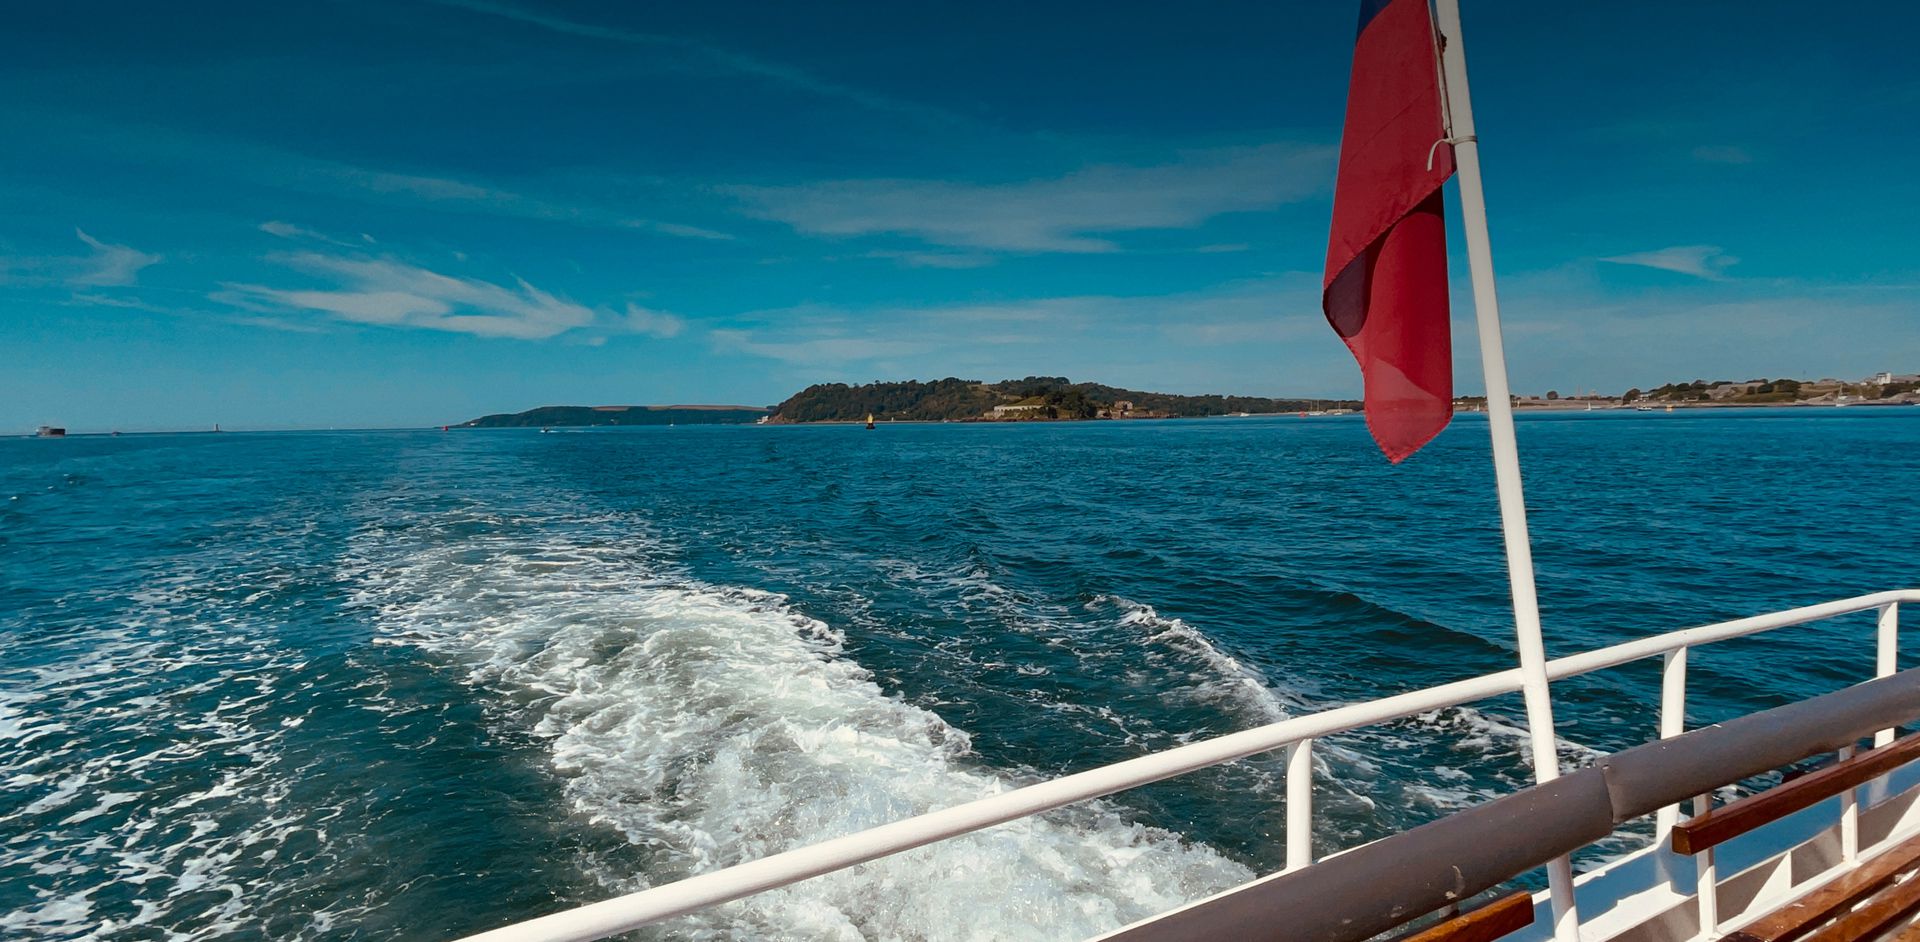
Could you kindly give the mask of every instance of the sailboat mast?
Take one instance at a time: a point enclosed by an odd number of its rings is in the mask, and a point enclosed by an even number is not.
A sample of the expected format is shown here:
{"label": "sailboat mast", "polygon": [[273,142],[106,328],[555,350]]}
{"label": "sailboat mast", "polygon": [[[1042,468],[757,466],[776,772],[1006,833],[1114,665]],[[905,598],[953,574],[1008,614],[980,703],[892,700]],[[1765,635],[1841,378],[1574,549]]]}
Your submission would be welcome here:
{"label": "sailboat mast", "polygon": [[[1517,645],[1536,781],[1546,782],[1559,776],[1556,740],[1509,385],[1499,315],[1476,133],[1471,109],[1458,0],[1437,0],[1437,26],[1442,38],[1442,74],[1448,117],[1448,140],[1453,146],[1487,399],[1493,459],[1514,614]],[[1559,942],[1577,942],[1579,933],[1570,862],[1564,856],[1550,863],[1549,874],[1555,936]]]}

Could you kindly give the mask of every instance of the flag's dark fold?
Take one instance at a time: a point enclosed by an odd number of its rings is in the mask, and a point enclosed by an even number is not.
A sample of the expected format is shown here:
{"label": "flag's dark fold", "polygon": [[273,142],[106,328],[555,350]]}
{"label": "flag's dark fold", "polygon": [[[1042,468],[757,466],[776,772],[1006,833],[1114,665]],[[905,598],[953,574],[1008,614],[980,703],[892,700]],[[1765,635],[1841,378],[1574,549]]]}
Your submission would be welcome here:
{"label": "flag's dark fold", "polygon": [[1324,312],[1362,367],[1368,427],[1390,461],[1400,462],[1443,430],[1452,413],[1452,371],[1445,238],[1440,187],[1455,169],[1449,145],[1434,146],[1446,136],[1438,71],[1438,54],[1427,0],[1363,0],[1340,156],[1332,229],[1323,287]]}

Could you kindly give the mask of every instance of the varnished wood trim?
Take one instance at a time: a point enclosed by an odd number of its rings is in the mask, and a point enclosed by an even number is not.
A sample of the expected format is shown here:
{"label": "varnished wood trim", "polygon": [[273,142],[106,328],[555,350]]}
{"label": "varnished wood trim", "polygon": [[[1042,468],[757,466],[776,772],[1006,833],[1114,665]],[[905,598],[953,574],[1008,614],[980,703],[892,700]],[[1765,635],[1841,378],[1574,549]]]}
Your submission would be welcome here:
{"label": "varnished wood trim", "polygon": [[1534,922],[1534,906],[1530,893],[1516,892],[1487,904],[1409,934],[1396,937],[1390,942],[1491,942]]}
{"label": "varnished wood trim", "polygon": [[1908,736],[1886,746],[1861,752],[1850,758],[1755,795],[1740,799],[1677,824],[1672,831],[1672,848],[1678,854],[1691,855],[1870,781],[1920,757],[1920,734]]}

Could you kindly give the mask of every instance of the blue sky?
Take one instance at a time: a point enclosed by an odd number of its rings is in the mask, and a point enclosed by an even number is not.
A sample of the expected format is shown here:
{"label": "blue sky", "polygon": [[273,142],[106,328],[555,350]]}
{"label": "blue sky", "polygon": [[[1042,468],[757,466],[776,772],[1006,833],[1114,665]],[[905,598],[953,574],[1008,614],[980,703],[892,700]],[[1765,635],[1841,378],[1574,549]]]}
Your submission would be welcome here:
{"label": "blue sky", "polygon": [[[601,4],[492,0],[387,3],[14,5],[0,51],[0,429],[426,425],[551,403],[775,402],[810,382],[1051,374],[1166,391],[1353,396],[1359,374],[1317,309],[1354,11],[1348,3],[1085,4]],[[1910,46],[1920,15],[1911,6],[1695,3],[1552,4],[1467,0],[1466,29],[1514,386],[1524,392],[1618,389],[1679,379],[1920,371],[1919,74]],[[1480,388],[1463,273],[1455,279],[1461,390]]]}

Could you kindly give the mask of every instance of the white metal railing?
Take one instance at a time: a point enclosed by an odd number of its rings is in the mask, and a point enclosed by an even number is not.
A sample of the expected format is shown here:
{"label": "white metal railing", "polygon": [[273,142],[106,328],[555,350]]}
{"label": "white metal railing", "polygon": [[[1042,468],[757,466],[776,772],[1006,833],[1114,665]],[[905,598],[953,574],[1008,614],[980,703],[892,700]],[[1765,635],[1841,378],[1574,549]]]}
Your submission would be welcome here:
{"label": "white metal railing", "polygon": [[[1899,603],[1920,601],[1912,589],[1842,601],[1859,602],[1893,596],[1875,605],[1863,605],[1854,612],[1877,607],[1875,677],[1890,676],[1897,671]],[[1717,936],[1722,928],[1719,875],[1711,845],[1696,854],[1694,890],[1698,916],[1698,940]],[[1661,739],[1684,733],[1684,712],[1686,673],[1686,647],[1667,652],[1662,681]],[[1842,795],[1839,826],[1840,868],[1851,868],[1861,861],[1859,788],[1850,788]],[[1654,843],[1666,842],[1677,817],[1677,805],[1659,810]],[[1707,793],[1692,800],[1692,814],[1699,815],[1713,809],[1713,796]],[[1892,743],[1896,730],[1886,729],[1875,733],[1875,747]],[[1843,761],[1855,755],[1855,748],[1849,744],[1837,750],[1836,761]]]}
{"label": "white metal railing", "polygon": [[[847,835],[661,886],[476,934],[461,942],[588,942],[953,837],[1282,747],[1287,747],[1287,871],[1312,865],[1311,749],[1314,739],[1522,690],[1522,671],[1516,668],[1289,719],[1074,774]],[[1692,647],[1874,609],[1879,611],[1875,661],[1876,677],[1893,674],[1897,660],[1898,605],[1920,602],[1920,588],[1881,592],[1667,633],[1547,661],[1548,679],[1559,680],[1664,655],[1659,736],[1666,738],[1683,733],[1687,652]],[[1710,849],[1700,856],[1702,924],[1714,926],[1713,862]],[[1676,806],[1658,813],[1655,841],[1665,840],[1679,814]],[[1710,806],[1711,795],[1695,799],[1696,812]],[[1877,734],[1877,745],[1892,740],[1892,729]],[[1857,828],[1847,856],[1857,855]]]}

